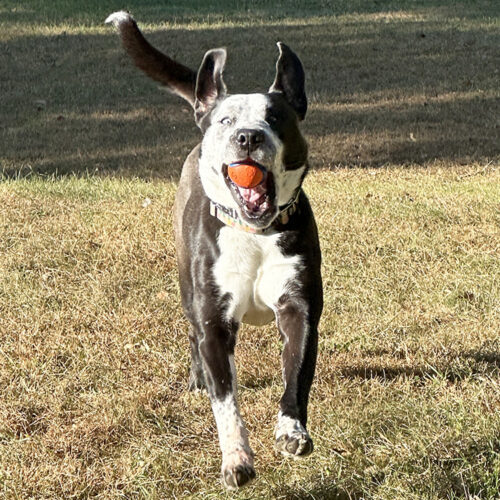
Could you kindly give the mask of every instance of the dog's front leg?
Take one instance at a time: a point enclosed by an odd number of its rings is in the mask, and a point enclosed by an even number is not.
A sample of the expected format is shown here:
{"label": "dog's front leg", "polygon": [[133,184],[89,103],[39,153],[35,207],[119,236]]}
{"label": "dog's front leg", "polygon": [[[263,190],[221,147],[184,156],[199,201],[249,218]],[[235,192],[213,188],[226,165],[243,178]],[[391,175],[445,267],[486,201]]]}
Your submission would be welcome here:
{"label": "dog's front leg", "polygon": [[222,478],[226,487],[230,489],[236,489],[255,477],[253,462],[253,453],[249,445],[247,431],[240,415],[237,400],[237,392],[236,373],[234,363],[234,349],[237,326],[233,324],[219,324],[220,320],[212,318],[201,322],[199,345],[199,351],[207,387],[216,423],[222,455]]}
{"label": "dog's front leg", "polygon": [[314,374],[316,362],[319,314],[306,300],[286,295],[280,299],[277,310],[277,322],[283,341],[282,363],[283,367],[283,380],[285,389],[281,400],[275,437],[277,450],[285,455],[297,457],[309,455],[313,449],[313,443],[306,429],[308,397]]}

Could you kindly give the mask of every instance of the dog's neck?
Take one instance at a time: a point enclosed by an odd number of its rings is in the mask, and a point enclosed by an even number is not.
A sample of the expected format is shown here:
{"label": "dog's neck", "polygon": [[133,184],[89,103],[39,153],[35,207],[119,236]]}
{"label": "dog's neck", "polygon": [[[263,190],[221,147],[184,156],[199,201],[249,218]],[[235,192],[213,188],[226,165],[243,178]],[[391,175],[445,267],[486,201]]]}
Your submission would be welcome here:
{"label": "dog's neck", "polygon": [[[217,218],[227,226],[234,227],[248,233],[259,234],[263,234],[270,230],[273,226],[273,224],[263,229],[256,228],[244,222],[239,216],[235,209],[223,206],[211,200],[210,201],[210,214]],[[284,226],[289,222],[291,215],[293,215],[297,209],[299,196],[301,189],[299,188],[293,198],[284,206],[280,207],[280,211],[275,220]]]}

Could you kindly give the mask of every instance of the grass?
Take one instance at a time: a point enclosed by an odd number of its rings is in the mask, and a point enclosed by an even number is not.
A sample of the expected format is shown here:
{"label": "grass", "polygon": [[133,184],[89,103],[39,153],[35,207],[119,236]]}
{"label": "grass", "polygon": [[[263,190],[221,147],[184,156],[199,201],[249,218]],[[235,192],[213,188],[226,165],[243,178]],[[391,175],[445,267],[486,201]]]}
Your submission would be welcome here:
{"label": "grass", "polygon": [[[210,409],[205,396],[185,392],[189,360],[186,322],[180,308],[171,216],[177,178],[183,159],[199,138],[189,110],[176,99],[160,91],[127,63],[113,32],[101,26],[102,18],[123,3],[0,2],[0,87],[0,172],[0,383],[0,496],[10,498],[88,498],[491,499],[500,498],[500,185],[498,135],[498,7],[492,2],[310,2],[307,8],[296,2],[239,2],[186,2],[159,6],[158,2],[127,3],[155,42],[195,67],[208,47],[226,45],[230,53],[227,80],[230,89],[262,89],[272,81],[276,39],[283,39],[296,49],[306,64],[311,107],[305,128],[314,169],[305,182],[319,223],[324,260],[325,310],[322,320],[317,376],[312,391],[309,426],[317,449],[304,461],[285,461],[272,451],[272,434],[281,390],[278,336],[274,328],[242,328],[236,354],[242,410],[256,455],[257,481],[237,494],[224,493],[219,481],[220,458]],[[249,73],[248,68],[261,66],[263,72]]]}

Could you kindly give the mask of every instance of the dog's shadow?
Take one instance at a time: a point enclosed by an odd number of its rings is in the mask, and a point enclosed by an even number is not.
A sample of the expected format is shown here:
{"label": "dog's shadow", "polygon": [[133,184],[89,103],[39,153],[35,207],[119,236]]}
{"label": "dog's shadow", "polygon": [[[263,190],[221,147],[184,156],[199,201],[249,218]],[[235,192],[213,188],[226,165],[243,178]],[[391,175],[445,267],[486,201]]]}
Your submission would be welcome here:
{"label": "dog's shadow", "polygon": [[312,478],[311,482],[318,485],[303,492],[295,488],[288,486],[281,486],[273,490],[273,498],[279,498],[285,500],[308,500],[312,499],[331,500],[360,500],[367,497],[360,491],[349,491],[337,485],[334,479],[327,478],[326,480],[322,477]]}

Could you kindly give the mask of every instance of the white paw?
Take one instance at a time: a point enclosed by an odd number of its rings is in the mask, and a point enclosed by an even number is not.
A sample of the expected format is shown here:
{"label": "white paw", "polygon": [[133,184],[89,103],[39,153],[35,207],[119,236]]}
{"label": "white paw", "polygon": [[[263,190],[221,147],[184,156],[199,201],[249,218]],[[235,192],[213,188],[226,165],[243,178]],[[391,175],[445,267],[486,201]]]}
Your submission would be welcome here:
{"label": "white paw", "polygon": [[304,432],[294,432],[291,434],[284,434],[276,438],[275,445],[277,450],[284,455],[295,458],[301,458],[310,454],[313,450],[313,443],[311,438],[305,430]]}
{"label": "white paw", "polygon": [[297,419],[284,415],[280,411],[278,415],[278,422],[276,428],[275,436],[276,440],[275,445],[276,449],[285,456],[298,457],[304,457],[310,454],[313,450],[313,443],[311,438],[302,424]]}
{"label": "white paw", "polygon": [[255,472],[253,464],[253,452],[249,449],[247,450],[239,449],[223,454],[223,461],[221,471],[223,483],[227,489],[234,490],[248,483],[255,478]]}

